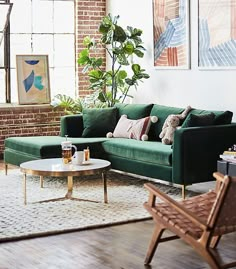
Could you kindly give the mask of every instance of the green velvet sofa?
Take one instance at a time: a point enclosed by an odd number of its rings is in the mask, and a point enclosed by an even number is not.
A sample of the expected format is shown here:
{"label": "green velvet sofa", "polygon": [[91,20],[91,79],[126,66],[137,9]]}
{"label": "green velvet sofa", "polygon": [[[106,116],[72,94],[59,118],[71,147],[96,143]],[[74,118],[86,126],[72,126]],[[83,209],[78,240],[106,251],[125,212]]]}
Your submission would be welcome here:
{"label": "green velvet sofa", "polygon": [[[196,109],[192,109],[186,119],[181,124],[184,126],[175,131],[174,137],[174,141],[172,145],[163,145],[159,137],[163,124],[169,114],[180,114],[185,108],[172,107],[155,104],[117,104],[114,108],[100,109],[85,109],[83,115],[69,115],[61,117],[61,132],[59,136],[8,137],[5,142],[4,160],[6,164],[10,164],[19,165],[23,162],[36,159],[47,158],[61,157],[61,142],[65,140],[65,134],[80,151],[89,146],[91,157],[98,158],[102,158],[111,161],[112,167],[114,169],[159,179],[184,186],[207,181],[213,180],[212,173],[216,171],[219,155],[226,149],[236,143],[236,123],[231,123],[232,117],[232,112],[228,111],[209,111]],[[138,119],[149,116],[158,116],[158,121],[152,124],[148,133],[149,141],[144,141],[125,138],[106,138],[107,132],[113,132],[119,119],[123,113],[127,115],[129,119]],[[210,123],[202,123],[198,122],[198,117],[203,118],[210,113],[214,113],[214,121]],[[196,122],[192,125],[187,125],[192,117]]]}

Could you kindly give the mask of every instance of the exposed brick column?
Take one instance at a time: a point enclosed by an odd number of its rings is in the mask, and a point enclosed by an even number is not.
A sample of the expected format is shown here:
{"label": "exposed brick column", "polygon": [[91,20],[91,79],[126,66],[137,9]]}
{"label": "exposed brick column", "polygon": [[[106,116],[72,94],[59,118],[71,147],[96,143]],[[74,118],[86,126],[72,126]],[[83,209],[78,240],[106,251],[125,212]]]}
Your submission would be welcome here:
{"label": "exposed brick column", "polygon": [[[78,57],[78,55],[81,50],[84,49],[83,42],[84,37],[87,36],[93,37],[97,39],[101,38],[98,32],[98,26],[101,21],[102,17],[106,15],[106,0],[76,0],[76,60]],[[89,94],[88,88],[89,84],[87,75],[82,74],[83,67],[78,66],[78,91],[80,96],[83,96]],[[104,64],[105,62],[105,48],[99,48],[97,56],[104,58]]]}

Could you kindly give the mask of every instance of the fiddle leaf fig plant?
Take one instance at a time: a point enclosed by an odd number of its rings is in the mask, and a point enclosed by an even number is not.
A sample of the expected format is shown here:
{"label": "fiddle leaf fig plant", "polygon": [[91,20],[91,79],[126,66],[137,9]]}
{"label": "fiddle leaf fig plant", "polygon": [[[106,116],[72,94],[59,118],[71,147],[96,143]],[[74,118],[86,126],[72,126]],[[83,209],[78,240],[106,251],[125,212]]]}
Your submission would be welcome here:
{"label": "fiddle leaf fig plant", "polygon": [[[98,29],[101,34],[100,40],[96,40],[87,36],[83,41],[83,45],[86,47],[79,53],[78,64],[84,66],[83,72],[88,74],[90,85],[89,89],[92,89],[98,92],[98,97],[100,101],[106,104],[106,106],[111,107],[118,102],[124,102],[127,96],[132,97],[128,94],[131,87],[135,87],[137,90],[138,83],[144,79],[148,79],[149,75],[141,67],[138,63],[134,63],[134,57],[143,58],[145,49],[141,38],[142,30],[129,26],[125,29],[118,25],[119,16],[112,17],[110,13],[109,15],[104,17],[101,22]],[[97,47],[104,47],[107,53],[107,56],[110,61],[110,70],[105,70],[103,60],[101,57],[96,57]]]}

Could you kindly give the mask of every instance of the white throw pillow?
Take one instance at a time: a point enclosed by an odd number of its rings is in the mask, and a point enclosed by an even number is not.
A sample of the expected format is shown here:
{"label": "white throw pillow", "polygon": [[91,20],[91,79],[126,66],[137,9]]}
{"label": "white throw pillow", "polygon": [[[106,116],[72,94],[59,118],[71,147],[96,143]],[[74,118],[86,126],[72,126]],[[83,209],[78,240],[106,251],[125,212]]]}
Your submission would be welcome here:
{"label": "white throw pillow", "polygon": [[122,115],[119,120],[117,124],[113,133],[109,133],[108,132],[107,137],[125,138],[129,138],[139,140],[148,140],[148,136],[147,135],[151,125],[151,122],[157,122],[157,117],[155,116],[150,116],[140,119],[136,120],[132,120],[127,118],[127,115]]}

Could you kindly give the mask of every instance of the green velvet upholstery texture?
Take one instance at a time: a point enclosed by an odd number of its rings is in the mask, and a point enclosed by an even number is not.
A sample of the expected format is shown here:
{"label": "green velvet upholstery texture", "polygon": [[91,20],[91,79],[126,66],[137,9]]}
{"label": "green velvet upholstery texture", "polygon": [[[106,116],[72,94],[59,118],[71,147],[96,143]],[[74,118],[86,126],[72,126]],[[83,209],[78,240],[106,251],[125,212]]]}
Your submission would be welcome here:
{"label": "green velvet upholstery texture", "polygon": [[172,166],[172,151],[171,146],[162,144],[161,142],[151,141],[143,141],[131,139],[121,138],[111,138],[103,143],[103,147],[106,154],[122,157],[130,160],[130,159],[148,163],[158,164],[168,166]]}
{"label": "green velvet upholstery texture", "polygon": [[146,117],[150,115],[150,112],[153,106],[153,104],[128,104],[118,103],[114,105],[118,110],[118,119],[123,115],[127,115],[127,118],[130,119],[136,120],[139,119]]}
{"label": "green velvet upholstery texture", "polygon": [[83,130],[83,118],[82,114],[78,114],[74,115],[66,115],[61,117],[60,122],[60,136],[65,137],[66,134],[69,137],[78,137],[82,136]]}
{"label": "green velvet upholstery texture", "polygon": [[117,121],[117,108],[113,107],[114,108],[98,108],[84,109],[83,112],[83,119],[84,129],[82,135],[82,137],[106,137],[107,132],[112,132],[115,128]]}
{"label": "green velvet upholstery texture", "polygon": [[160,134],[162,130],[163,125],[167,117],[171,114],[180,114],[183,112],[184,108],[171,107],[155,104],[152,109],[150,115],[152,116],[156,116],[158,117],[158,121],[157,122],[152,124],[148,135],[150,140],[154,140],[161,141],[161,140],[159,137]]}
{"label": "green velvet upholstery texture", "polygon": [[197,115],[193,114],[189,114],[184,121],[181,127],[184,128],[190,127],[207,126],[214,125],[215,115],[214,113],[210,113],[208,114],[203,114]]}

